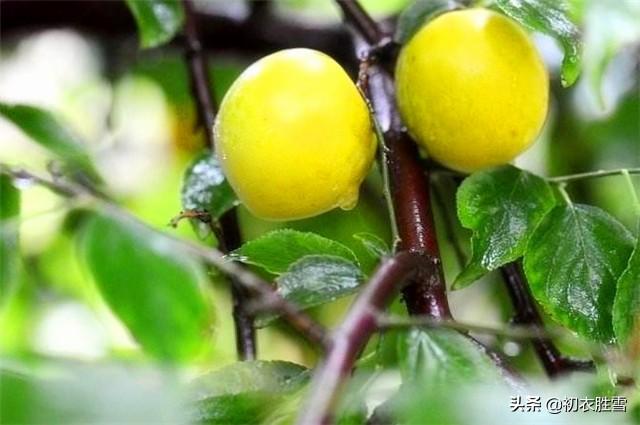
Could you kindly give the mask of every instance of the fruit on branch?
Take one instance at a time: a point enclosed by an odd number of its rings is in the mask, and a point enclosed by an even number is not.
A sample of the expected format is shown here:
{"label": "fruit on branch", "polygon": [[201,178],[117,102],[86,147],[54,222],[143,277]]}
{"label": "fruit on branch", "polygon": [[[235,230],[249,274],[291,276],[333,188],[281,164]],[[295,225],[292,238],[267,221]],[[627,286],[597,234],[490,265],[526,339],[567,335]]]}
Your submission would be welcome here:
{"label": "fruit on branch", "polygon": [[336,207],[350,209],[357,204],[359,187],[370,168],[374,156],[376,141],[367,106],[359,91],[339,64],[323,53],[308,49],[288,49],[264,57],[248,67],[233,84],[223,100],[214,127],[217,154],[228,180],[240,199],[252,213],[261,218],[276,220],[298,219],[320,214]]}
{"label": "fruit on branch", "polygon": [[525,30],[512,20],[496,12],[478,8],[450,12],[440,15],[420,29],[401,50],[396,67],[398,106],[410,133],[432,158],[453,169],[468,172],[509,162],[531,145],[542,128],[547,114],[549,85],[547,71],[534,45]]}

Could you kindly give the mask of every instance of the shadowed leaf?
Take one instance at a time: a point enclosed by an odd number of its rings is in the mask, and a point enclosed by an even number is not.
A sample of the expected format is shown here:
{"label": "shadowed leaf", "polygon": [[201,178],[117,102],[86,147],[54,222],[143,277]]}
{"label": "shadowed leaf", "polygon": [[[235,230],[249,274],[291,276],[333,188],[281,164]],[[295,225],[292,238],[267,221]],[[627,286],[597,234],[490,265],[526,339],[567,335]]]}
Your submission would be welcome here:
{"label": "shadowed leaf", "polygon": [[0,174],[0,306],[11,291],[17,279],[19,260],[19,242],[18,235],[20,211],[20,192],[13,184],[11,177],[4,174]]}
{"label": "shadowed leaf", "polygon": [[328,255],[341,257],[358,265],[357,260],[353,252],[343,244],[310,232],[303,232],[287,229],[273,231],[246,243],[232,253],[230,257],[238,261],[259,266],[274,274],[280,274],[286,271],[290,265],[303,257],[311,255]]}
{"label": "shadowed leaf", "polygon": [[539,177],[510,165],[475,173],[463,181],[457,193],[457,210],[462,226],[473,231],[471,242],[472,257],[469,263],[456,279],[454,289],[462,288],[474,282],[488,272],[517,259],[525,253],[526,244],[540,221],[552,209],[556,202],[549,184]]}

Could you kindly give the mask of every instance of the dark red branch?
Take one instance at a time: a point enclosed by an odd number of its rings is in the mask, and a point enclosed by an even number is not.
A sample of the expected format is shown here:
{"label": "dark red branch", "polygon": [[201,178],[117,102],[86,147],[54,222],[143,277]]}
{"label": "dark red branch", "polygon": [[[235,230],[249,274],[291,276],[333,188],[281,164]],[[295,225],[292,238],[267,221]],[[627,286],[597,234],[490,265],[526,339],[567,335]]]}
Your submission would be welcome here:
{"label": "dark red branch", "polygon": [[420,253],[428,262],[438,265],[429,274],[419,273],[403,291],[403,295],[410,313],[416,315],[421,314],[439,318],[447,318],[451,316],[447,299],[445,283],[435,231],[435,226],[431,206],[430,189],[427,176],[419,160],[420,156],[416,146],[404,128],[395,103],[395,88],[391,76],[379,64],[369,65],[368,93],[378,122],[383,132],[384,144],[383,157],[389,180],[391,201],[399,238],[397,249]]}
{"label": "dark red branch", "polygon": [[[515,311],[513,322],[517,324],[537,328],[543,331],[544,325],[533,299],[529,291],[528,286],[520,265],[516,263],[509,263],[501,268],[501,272]],[[595,366],[593,362],[568,358],[563,356],[551,340],[547,338],[537,337],[531,340],[535,351],[549,377],[554,378],[573,371],[595,371]]]}
{"label": "dark red branch", "polygon": [[332,422],[329,416],[343,382],[350,374],[353,366],[358,356],[371,336],[377,329],[377,318],[380,310],[384,309],[399,289],[403,280],[416,270],[427,269],[432,269],[433,265],[426,263],[424,257],[416,253],[400,252],[394,257],[385,261],[378,269],[359,295],[342,324],[333,334],[330,347],[326,357],[315,373],[307,401],[307,405],[302,409],[298,424],[309,425],[327,424]]}
{"label": "dark red branch", "polygon": [[185,13],[184,34],[185,57],[187,61],[190,78],[191,89],[196,103],[199,122],[203,129],[205,134],[205,138],[210,149],[214,150],[213,128],[216,111],[215,102],[210,88],[212,83],[208,72],[208,65],[205,58],[199,36],[196,22],[194,6],[191,0],[183,0]]}
{"label": "dark red branch", "polygon": [[423,255],[436,266],[426,274],[420,272],[402,292],[410,314],[422,314],[439,318],[451,318],[447,297],[443,271],[435,234],[435,226],[432,214],[428,184],[417,161],[418,153],[415,145],[404,131],[391,130],[385,134],[391,191],[400,241],[398,248]]}
{"label": "dark red branch", "polygon": [[351,0],[337,0],[336,2],[340,8],[345,20],[351,24],[364,38],[368,44],[375,46],[382,42],[387,37],[385,33],[381,31],[380,27],[362,7],[357,1]]}
{"label": "dark red branch", "polygon": [[[187,62],[190,82],[198,113],[199,123],[203,129],[208,146],[213,151],[215,146],[213,132],[213,127],[216,111],[215,102],[211,90],[212,85],[207,63],[200,40],[192,0],[182,0],[185,14],[184,36],[185,54]],[[253,317],[245,311],[244,307],[249,297],[248,292],[232,277],[231,277],[233,313],[238,357],[242,360],[251,360],[256,358],[256,337]],[[220,226],[216,235],[220,249],[224,254],[240,246],[241,240],[235,210],[227,212],[221,219]]]}

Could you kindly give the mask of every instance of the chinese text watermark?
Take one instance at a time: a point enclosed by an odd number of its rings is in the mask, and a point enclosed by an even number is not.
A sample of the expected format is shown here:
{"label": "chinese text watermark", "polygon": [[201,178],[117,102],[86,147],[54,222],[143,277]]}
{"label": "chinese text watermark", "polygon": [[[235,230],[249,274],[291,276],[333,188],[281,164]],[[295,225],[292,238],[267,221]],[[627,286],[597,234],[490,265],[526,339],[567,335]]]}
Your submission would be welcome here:
{"label": "chinese text watermark", "polygon": [[545,399],[540,396],[523,396],[519,395],[511,397],[510,406],[511,412],[540,412],[544,411],[553,414],[581,412],[626,412],[627,408],[627,398],[622,396],[602,397],[568,397],[560,398],[552,397]]}

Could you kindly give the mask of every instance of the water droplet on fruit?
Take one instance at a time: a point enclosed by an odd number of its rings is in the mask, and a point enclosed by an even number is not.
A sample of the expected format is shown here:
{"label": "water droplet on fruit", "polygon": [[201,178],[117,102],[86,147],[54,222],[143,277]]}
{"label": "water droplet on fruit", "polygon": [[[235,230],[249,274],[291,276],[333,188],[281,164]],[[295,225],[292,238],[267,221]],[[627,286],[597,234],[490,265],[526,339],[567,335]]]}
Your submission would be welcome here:
{"label": "water droplet on fruit", "polygon": [[350,210],[354,208],[357,204],[359,195],[358,191],[358,187],[354,188],[356,189],[351,189],[346,192],[338,202],[339,207],[344,210]]}

